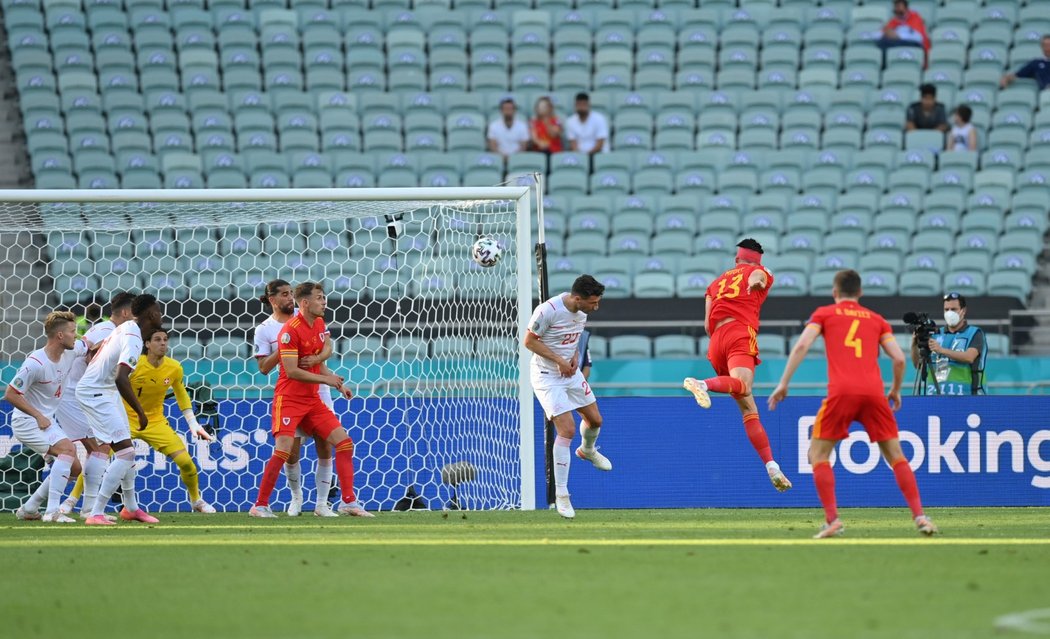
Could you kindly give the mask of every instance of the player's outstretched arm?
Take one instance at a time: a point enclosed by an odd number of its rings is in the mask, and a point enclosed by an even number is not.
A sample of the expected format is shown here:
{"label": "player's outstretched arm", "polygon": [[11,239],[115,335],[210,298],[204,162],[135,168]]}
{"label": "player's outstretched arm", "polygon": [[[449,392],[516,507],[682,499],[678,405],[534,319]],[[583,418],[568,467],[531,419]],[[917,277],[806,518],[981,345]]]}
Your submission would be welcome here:
{"label": "player's outstretched arm", "polygon": [[906,365],[906,360],[903,352],[891,333],[886,333],[881,337],[880,342],[881,347],[892,360],[892,365],[893,379],[890,391],[887,396],[892,410],[898,410],[901,406],[901,391]]}
{"label": "player's outstretched arm", "polygon": [[768,278],[765,271],[759,268],[752,271],[748,278],[748,292],[765,289],[768,284]]}
{"label": "player's outstretched arm", "polygon": [[184,375],[181,366],[178,369],[172,384],[172,388],[178,405],[193,437],[202,439],[206,441],[214,441],[212,436],[199,424],[192,407],[192,403],[184,384]]}
{"label": "player's outstretched arm", "polygon": [[526,348],[537,355],[546,359],[554,363],[558,366],[560,373],[565,377],[570,377],[575,374],[576,370],[577,361],[568,361],[554,353],[547,345],[542,342],[540,338],[531,332],[527,332],[524,339],[524,344]]}
{"label": "player's outstretched arm", "polygon": [[787,396],[789,383],[814,342],[821,333],[821,327],[816,324],[811,324],[806,327],[790,353],[779,383],[769,397],[767,403],[769,409],[773,410]]}

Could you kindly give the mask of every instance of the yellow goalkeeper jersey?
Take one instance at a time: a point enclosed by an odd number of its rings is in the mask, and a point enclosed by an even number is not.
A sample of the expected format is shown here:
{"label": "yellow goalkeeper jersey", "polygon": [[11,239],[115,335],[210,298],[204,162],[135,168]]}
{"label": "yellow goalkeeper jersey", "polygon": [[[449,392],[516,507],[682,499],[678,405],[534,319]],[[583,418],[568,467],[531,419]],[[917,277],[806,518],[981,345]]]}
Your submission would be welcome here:
{"label": "yellow goalkeeper jersey", "polygon": [[[150,363],[146,355],[142,355],[135,369],[130,376],[131,385],[141,404],[150,424],[166,422],[164,411],[164,401],[169,389],[173,390],[179,409],[184,410],[191,407],[191,401],[183,383],[184,374],[181,364],[172,358],[166,356],[156,368]],[[132,424],[137,424],[137,417],[131,407],[124,403]]]}

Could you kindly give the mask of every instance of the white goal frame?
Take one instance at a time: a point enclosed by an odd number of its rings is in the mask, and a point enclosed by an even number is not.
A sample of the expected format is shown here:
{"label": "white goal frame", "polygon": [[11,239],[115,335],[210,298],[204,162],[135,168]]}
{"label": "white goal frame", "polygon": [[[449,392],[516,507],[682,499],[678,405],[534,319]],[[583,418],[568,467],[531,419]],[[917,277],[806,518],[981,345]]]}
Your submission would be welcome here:
{"label": "white goal frame", "polygon": [[[431,203],[450,202],[510,201],[515,203],[516,211],[517,324],[519,369],[518,374],[520,490],[520,509],[533,510],[536,506],[535,476],[534,403],[528,368],[530,354],[519,337],[524,334],[532,313],[533,289],[532,265],[534,252],[531,234],[533,216],[542,215],[536,208],[534,185],[522,186],[426,188],[412,188],[220,189],[122,189],[88,190],[80,189],[0,190],[0,204],[97,203],[126,203],[149,202],[183,203],[310,202],[351,202],[388,201]],[[30,232],[47,232],[45,228],[26,226],[19,228],[8,219],[0,222],[0,235]],[[0,313],[7,314],[7,308],[3,308]]]}

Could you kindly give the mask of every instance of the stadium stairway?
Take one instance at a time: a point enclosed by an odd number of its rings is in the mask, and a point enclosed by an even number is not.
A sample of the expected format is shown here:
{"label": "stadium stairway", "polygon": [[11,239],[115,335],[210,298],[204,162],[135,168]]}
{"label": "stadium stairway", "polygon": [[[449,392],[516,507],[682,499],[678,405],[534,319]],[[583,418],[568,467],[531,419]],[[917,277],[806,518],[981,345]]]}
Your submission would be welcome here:
{"label": "stadium stairway", "polygon": [[11,62],[11,56],[6,29],[0,29],[0,188],[32,188],[33,180],[21,113],[19,106],[19,96]]}
{"label": "stadium stairway", "polygon": [[[1050,309],[1050,261],[1044,259],[1046,252],[1045,247],[1042,255],[1040,255],[1039,266],[1033,281],[1033,290],[1028,307],[1030,309]],[[1030,329],[1030,342],[1016,347],[1019,355],[1043,355],[1050,351],[1050,318],[1036,316],[1035,325]]]}

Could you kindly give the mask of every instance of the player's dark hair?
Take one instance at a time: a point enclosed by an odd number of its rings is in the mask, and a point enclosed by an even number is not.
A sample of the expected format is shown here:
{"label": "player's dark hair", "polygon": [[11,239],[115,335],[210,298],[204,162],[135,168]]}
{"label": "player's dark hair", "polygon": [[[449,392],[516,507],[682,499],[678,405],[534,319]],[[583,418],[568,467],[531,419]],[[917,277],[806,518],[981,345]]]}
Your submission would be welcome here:
{"label": "player's dark hair", "polygon": [[835,287],[841,296],[853,298],[859,297],[861,293],[861,276],[854,270],[848,269],[837,272],[833,281]]}
{"label": "player's dark hair", "polygon": [[275,279],[266,283],[263,294],[259,298],[263,304],[268,304],[270,297],[275,296],[279,293],[279,289],[283,286],[291,286],[289,282],[282,279]]}
{"label": "player's dark hair", "polygon": [[110,301],[110,315],[116,314],[117,312],[131,307],[132,303],[135,298],[135,294],[125,291],[114,294]]}
{"label": "player's dark hair", "polygon": [[920,93],[922,97],[929,96],[936,98],[937,91],[936,86],[930,83],[926,83],[920,86]]}
{"label": "player's dark hair", "polygon": [[163,333],[167,334],[167,330],[162,327],[155,327],[143,333],[143,342],[142,355],[148,355],[148,346],[152,339],[152,337],[158,333]]}
{"label": "player's dark hair", "polygon": [[603,296],[606,286],[590,275],[586,274],[577,278],[573,283],[571,289],[571,293],[582,298],[590,298],[596,296]]}
{"label": "player's dark hair", "polygon": [[141,294],[134,297],[131,303],[131,310],[133,315],[138,317],[150,309],[157,305],[157,298],[150,294]]}
{"label": "player's dark hair", "polygon": [[312,295],[315,290],[319,290],[324,291],[323,285],[318,282],[311,282],[307,281],[297,285],[294,290],[293,295],[296,302],[298,302]]}
{"label": "player's dark hair", "polygon": [[972,110],[968,105],[963,104],[956,108],[956,112],[964,123],[970,123],[972,116]]}
{"label": "player's dark hair", "polygon": [[746,238],[740,242],[736,245],[738,248],[742,248],[754,251],[760,254],[764,254],[763,248],[760,243],[752,238]]}
{"label": "player's dark hair", "polygon": [[575,101],[579,102],[580,101],[584,101],[588,102],[590,101],[588,93],[584,92],[578,92],[575,97]]}
{"label": "player's dark hair", "polygon": [[504,105],[509,104],[516,107],[516,103],[515,102],[512,98],[508,97],[501,99],[499,106],[501,110]]}

